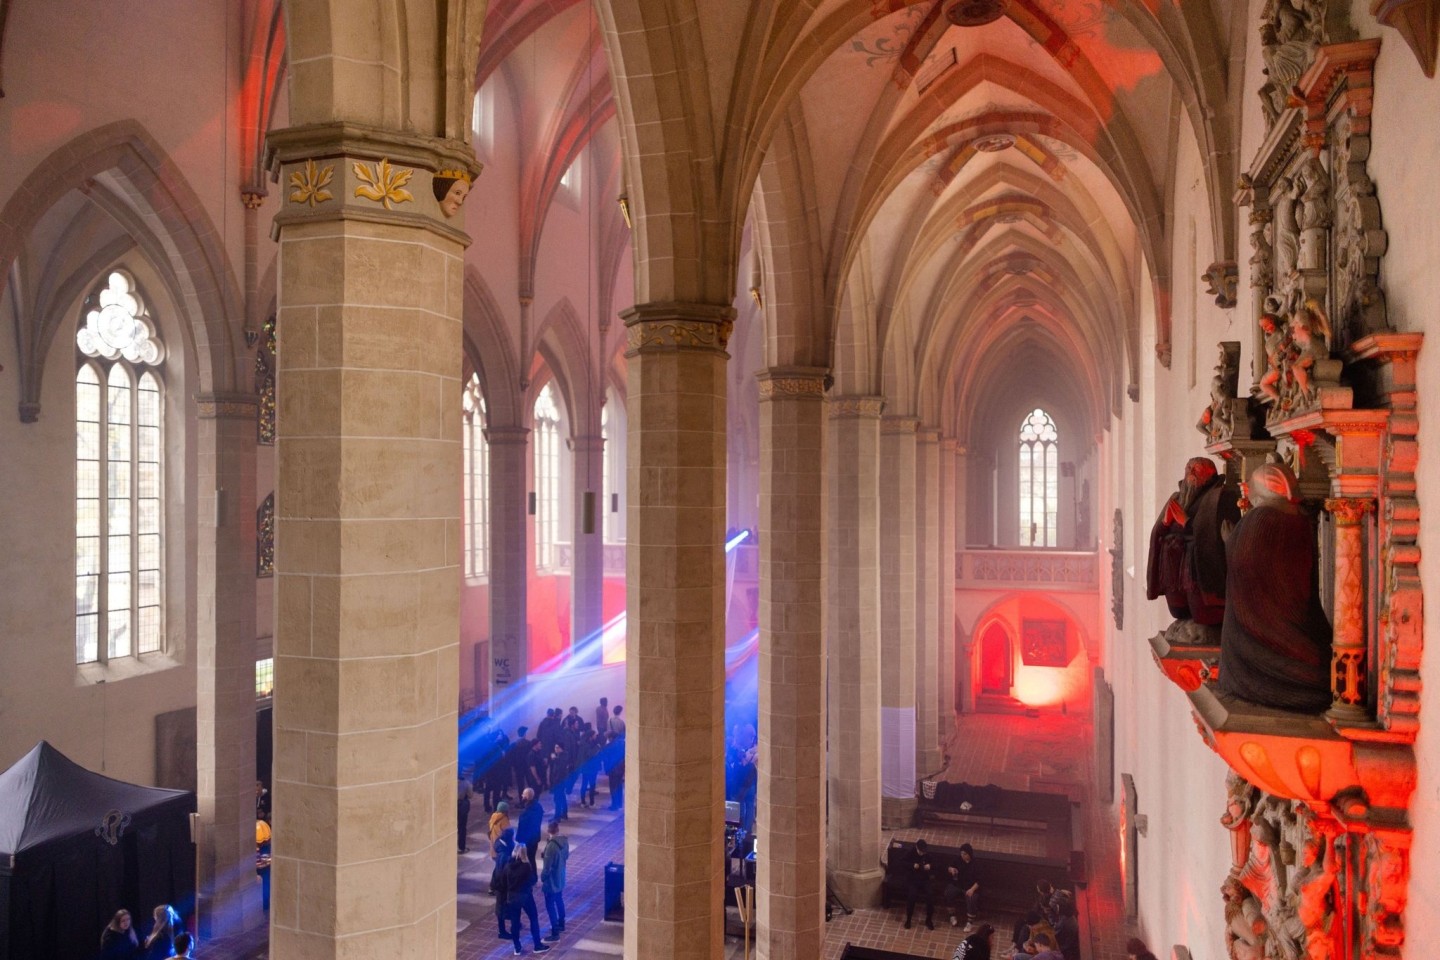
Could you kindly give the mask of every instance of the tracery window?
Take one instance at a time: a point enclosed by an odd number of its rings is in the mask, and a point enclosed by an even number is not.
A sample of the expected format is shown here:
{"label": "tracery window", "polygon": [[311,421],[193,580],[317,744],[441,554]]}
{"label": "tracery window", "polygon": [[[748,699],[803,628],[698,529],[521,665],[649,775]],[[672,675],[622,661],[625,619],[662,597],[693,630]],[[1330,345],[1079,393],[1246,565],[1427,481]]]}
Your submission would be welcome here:
{"label": "tracery window", "polygon": [[464,554],[465,576],[473,579],[488,577],[489,477],[488,441],[485,435],[486,408],[477,373],[472,375],[463,393],[464,500],[465,509],[464,532]]}
{"label": "tracery window", "polygon": [[610,414],[611,404],[607,397],[607,402],[601,408],[602,465],[602,481],[601,510],[603,515],[602,528],[602,543],[615,543],[616,514],[611,510],[611,499],[613,491],[611,446],[610,435]]}
{"label": "tracery window", "polygon": [[543,570],[553,566],[555,544],[558,537],[560,468],[560,415],[555,401],[553,383],[547,383],[535,401],[533,430],[534,448],[536,567]]}
{"label": "tracery window", "polygon": [[88,310],[77,334],[76,415],[76,571],[75,602],[77,663],[91,663],[163,650],[163,385],[160,374],[164,351],[131,276],[115,270],[87,301]]}
{"label": "tracery window", "polygon": [[1058,483],[1059,478],[1058,431],[1052,417],[1042,409],[1036,408],[1023,420],[1019,434],[1019,544],[1023,547],[1052,547],[1057,545]]}

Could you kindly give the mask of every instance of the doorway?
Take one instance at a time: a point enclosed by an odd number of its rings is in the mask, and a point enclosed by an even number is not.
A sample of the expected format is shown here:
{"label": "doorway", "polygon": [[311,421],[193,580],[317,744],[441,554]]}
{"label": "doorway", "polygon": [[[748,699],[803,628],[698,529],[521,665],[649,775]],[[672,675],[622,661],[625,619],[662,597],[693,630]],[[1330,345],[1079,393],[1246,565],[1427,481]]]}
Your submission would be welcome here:
{"label": "doorway", "polygon": [[990,624],[982,634],[980,653],[980,694],[985,695],[1009,696],[1013,685],[1013,654],[1011,640],[1003,625],[997,621]]}

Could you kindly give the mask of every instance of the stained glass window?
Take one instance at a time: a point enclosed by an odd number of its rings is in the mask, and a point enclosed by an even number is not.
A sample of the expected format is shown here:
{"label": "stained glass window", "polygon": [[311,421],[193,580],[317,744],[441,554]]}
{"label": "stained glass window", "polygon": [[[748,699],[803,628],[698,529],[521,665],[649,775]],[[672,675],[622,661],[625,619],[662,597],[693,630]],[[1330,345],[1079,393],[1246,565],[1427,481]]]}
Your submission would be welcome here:
{"label": "stained glass window", "polygon": [[464,551],[465,577],[482,578],[488,576],[489,476],[488,442],[485,435],[486,408],[478,376],[472,375],[462,396],[463,417],[464,483]]}
{"label": "stained glass window", "polygon": [[272,697],[274,689],[274,658],[257,660],[255,673],[256,679],[256,695],[257,699]]}
{"label": "stained glass window", "polygon": [[163,386],[157,370],[164,352],[130,276],[116,270],[86,303],[89,308],[77,333],[76,416],[76,661],[84,664],[163,650]]}
{"label": "stained glass window", "polygon": [[1058,432],[1052,417],[1042,409],[1036,407],[1022,422],[1019,438],[1019,544],[1023,547],[1052,547],[1057,545],[1059,460],[1058,455]]}
{"label": "stained glass window", "polygon": [[534,440],[536,563],[538,569],[551,569],[554,558],[554,546],[558,537],[560,461],[560,421],[559,410],[555,400],[553,383],[547,383],[537,398],[534,409],[534,422],[532,436]]}
{"label": "stained glass window", "polygon": [[271,492],[257,509],[256,548],[256,576],[260,578],[273,577],[274,571],[275,493]]}
{"label": "stained glass window", "polygon": [[276,378],[275,374],[276,352],[276,317],[272,316],[265,321],[260,345],[256,355],[255,372],[256,392],[259,398],[259,408],[257,422],[257,439],[260,444],[274,445],[276,437],[276,401],[275,394]]}

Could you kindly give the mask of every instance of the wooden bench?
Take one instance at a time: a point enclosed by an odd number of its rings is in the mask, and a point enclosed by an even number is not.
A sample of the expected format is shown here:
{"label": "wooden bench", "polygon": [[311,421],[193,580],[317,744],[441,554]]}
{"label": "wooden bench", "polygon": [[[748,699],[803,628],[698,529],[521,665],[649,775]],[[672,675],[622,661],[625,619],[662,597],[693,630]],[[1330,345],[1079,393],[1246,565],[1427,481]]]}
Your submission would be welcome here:
{"label": "wooden bench", "polygon": [[[1060,858],[1026,856],[975,849],[971,865],[974,878],[979,882],[982,910],[1000,909],[1022,913],[1030,908],[1036,900],[1036,885],[1044,879],[1058,887],[1070,888],[1069,875],[1070,860],[1068,856]],[[894,840],[889,844],[881,890],[881,907],[905,901],[915,846],[913,842]],[[943,889],[949,866],[960,862],[960,848],[929,844],[937,901]]]}
{"label": "wooden bench", "polygon": [[1072,850],[1081,849],[1074,839],[1079,820],[1073,816],[1072,800],[1062,794],[1009,790],[991,785],[980,786],[927,780],[922,782],[916,813],[916,826],[932,823],[989,827],[992,833],[997,828],[1043,831],[1046,836],[1046,856],[1052,859],[1069,858]]}
{"label": "wooden bench", "polygon": [[922,960],[918,955],[908,954],[871,948],[856,946],[847,942],[839,960]]}

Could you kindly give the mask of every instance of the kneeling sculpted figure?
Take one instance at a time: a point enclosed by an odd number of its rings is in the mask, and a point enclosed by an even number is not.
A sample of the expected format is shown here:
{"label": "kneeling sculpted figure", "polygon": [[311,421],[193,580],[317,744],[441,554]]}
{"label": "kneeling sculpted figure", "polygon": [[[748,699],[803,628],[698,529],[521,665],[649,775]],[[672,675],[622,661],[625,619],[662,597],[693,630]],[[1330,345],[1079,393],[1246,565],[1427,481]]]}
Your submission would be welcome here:
{"label": "kneeling sculpted figure", "polygon": [[1250,498],[1254,505],[1235,529],[1227,545],[1226,609],[1222,628],[1219,691],[1260,705],[1301,712],[1320,712],[1330,705],[1331,626],[1321,605],[1317,577],[1318,551],[1314,526],[1298,507],[1294,474],[1284,465],[1267,464],[1256,469],[1250,483]]}

